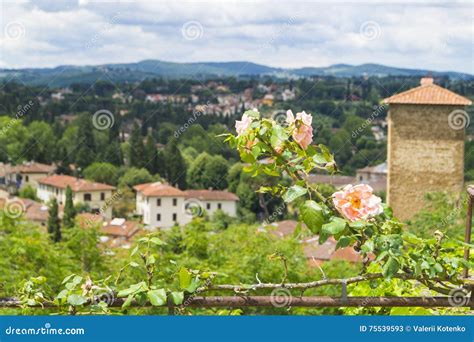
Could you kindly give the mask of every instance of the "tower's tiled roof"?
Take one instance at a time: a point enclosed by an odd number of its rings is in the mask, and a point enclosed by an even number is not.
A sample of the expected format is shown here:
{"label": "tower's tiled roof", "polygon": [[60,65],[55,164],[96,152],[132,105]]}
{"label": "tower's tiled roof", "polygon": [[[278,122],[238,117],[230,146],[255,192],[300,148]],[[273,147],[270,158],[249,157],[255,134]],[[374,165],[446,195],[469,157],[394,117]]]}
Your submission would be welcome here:
{"label": "tower's tiled roof", "polygon": [[384,103],[391,104],[405,104],[448,105],[459,105],[464,106],[471,105],[472,101],[451,91],[434,84],[432,78],[421,78],[421,85],[415,88],[409,90],[392,96],[383,100]]}

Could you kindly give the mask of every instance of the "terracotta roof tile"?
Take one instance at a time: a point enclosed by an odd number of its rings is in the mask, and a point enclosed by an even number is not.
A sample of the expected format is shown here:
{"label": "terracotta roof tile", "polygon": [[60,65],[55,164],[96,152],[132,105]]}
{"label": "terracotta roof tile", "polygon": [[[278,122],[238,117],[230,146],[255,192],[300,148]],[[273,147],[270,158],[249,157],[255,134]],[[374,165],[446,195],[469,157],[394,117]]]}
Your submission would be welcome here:
{"label": "terracotta roof tile", "polygon": [[185,197],[185,192],[179,189],[164,183],[160,182],[156,182],[154,183],[147,183],[134,186],[134,188],[137,192],[141,192],[144,196],[149,197]]}
{"label": "terracotta roof tile", "polygon": [[57,168],[53,165],[44,164],[35,162],[25,162],[25,163],[17,165],[12,167],[11,171],[17,172],[20,173],[48,173],[46,174],[53,173],[56,169]]}
{"label": "terracotta roof tile", "polygon": [[188,190],[184,192],[187,199],[192,198],[199,199],[197,200],[211,201],[215,200],[216,201],[238,201],[239,197],[233,193],[227,191],[211,190]]}
{"label": "terracotta roof tile", "polygon": [[432,79],[428,78],[423,78],[420,86],[392,96],[382,101],[388,104],[416,104],[439,105],[457,105],[464,106],[471,105],[472,101],[449,90],[432,83]]}
{"label": "terracotta roof tile", "polygon": [[38,183],[64,189],[69,185],[72,191],[76,192],[81,191],[92,191],[111,190],[115,190],[115,187],[107,184],[93,182],[83,179],[65,175],[53,175],[40,179]]}

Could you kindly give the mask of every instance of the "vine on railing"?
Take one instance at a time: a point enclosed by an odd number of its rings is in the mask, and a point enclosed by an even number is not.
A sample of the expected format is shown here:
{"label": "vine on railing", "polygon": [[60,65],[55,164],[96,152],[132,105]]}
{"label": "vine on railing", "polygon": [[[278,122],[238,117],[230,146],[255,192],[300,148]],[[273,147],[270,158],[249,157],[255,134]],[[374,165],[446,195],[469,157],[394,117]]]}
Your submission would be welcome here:
{"label": "vine on railing", "polygon": [[[285,202],[299,212],[299,221],[314,234],[318,234],[320,244],[332,236],[337,242],[337,248],[351,246],[362,254],[364,267],[359,276],[344,280],[345,284],[383,278],[389,279],[417,280],[432,290],[447,295],[464,280],[459,277],[462,267],[471,268],[472,264],[462,258],[463,248],[474,246],[447,237],[438,230],[431,239],[423,239],[403,231],[403,224],[393,217],[391,210],[373,192],[370,186],[364,184],[350,185],[328,197],[319,192],[317,186],[308,183],[306,176],[316,169],[331,173],[338,172],[333,156],[325,145],[313,145],[312,115],[302,112],[295,115],[289,110],[285,122],[278,122],[272,119],[261,118],[259,112],[252,110],[244,113],[242,119],[236,122],[237,135],[225,134],[225,141],[238,150],[241,158],[246,164],[244,171],[256,176],[263,174],[277,178],[290,177],[292,181],[291,185],[262,186],[258,191],[283,198]],[[77,309],[87,307],[88,312],[108,312],[110,304],[116,303],[116,297],[122,300],[122,309],[131,305],[174,306],[184,306],[192,297],[207,291],[231,291],[242,295],[264,289],[286,288],[304,290],[321,286],[342,284],[342,279],[327,279],[304,283],[288,283],[287,270],[280,281],[276,283],[238,284],[212,284],[219,274],[212,272],[204,272],[180,267],[176,273],[177,286],[162,287],[157,285],[156,261],[160,256],[154,247],[166,244],[153,233],[138,240],[137,245],[130,253],[130,260],[120,271],[113,281],[111,277],[99,281],[72,274],[63,281],[63,289],[56,297],[48,298],[43,287],[46,280],[42,277],[33,278],[23,283],[18,299],[22,306],[53,305],[61,312],[76,313]],[[130,268],[142,270],[143,280],[126,288],[118,288],[120,278]],[[284,260],[284,256],[274,254],[273,258]]]}

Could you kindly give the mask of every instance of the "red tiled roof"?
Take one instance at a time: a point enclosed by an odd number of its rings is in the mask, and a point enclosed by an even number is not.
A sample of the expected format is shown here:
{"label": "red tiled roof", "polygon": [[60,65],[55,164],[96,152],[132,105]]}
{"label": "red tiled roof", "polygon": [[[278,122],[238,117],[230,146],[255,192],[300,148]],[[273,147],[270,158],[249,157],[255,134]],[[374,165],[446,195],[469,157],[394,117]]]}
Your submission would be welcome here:
{"label": "red tiled roof", "polygon": [[233,193],[227,191],[211,190],[186,190],[185,193],[186,198],[193,198],[206,201],[213,201],[213,200],[217,201],[221,200],[222,201],[238,201],[239,197]]}
{"label": "red tiled roof", "polygon": [[115,237],[124,237],[128,239],[134,235],[139,231],[139,225],[137,222],[118,219],[115,219],[102,226],[101,230],[104,234]]}
{"label": "red tiled roof", "polygon": [[382,101],[388,104],[416,104],[439,105],[459,105],[464,106],[471,105],[472,101],[451,91],[434,84],[432,78],[422,78],[420,86],[392,96]]}
{"label": "red tiled roof", "polygon": [[44,164],[35,162],[28,162],[12,167],[11,171],[21,173],[53,173],[56,169],[57,168],[53,165]]}
{"label": "red tiled roof", "polygon": [[134,186],[134,188],[137,192],[141,192],[144,196],[149,197],[185,197],[185,192],[180,190],[179,189],[164,183],[158,182],[153,183],[147,183]]}
{"label": "red tiled roof", "polygon": [[40,179],[38,183],[64,189],[69,185],[72,191],[76,192],[81,191],[90,191],[111,190],[115,190],[115,187],[107,184],[92,182],[87,180],[65,175],[53,175]]}
{"label": "red tiled roof", "polygon": [[282,220],[284,221],[274,222],[269,225],[265,227],[270,233],[278,237],[285,237],[293,234],[295,230],[298,223],[297,221],[293,220]]}

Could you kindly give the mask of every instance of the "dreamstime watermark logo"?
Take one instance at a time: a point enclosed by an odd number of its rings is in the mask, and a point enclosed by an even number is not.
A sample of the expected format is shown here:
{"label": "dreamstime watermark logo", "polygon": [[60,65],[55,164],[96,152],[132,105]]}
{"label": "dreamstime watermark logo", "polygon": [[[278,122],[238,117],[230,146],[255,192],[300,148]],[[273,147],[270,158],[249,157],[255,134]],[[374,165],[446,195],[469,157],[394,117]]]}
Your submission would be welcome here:
{"label": "dreamstime watermark logo", "polygon": [[187,40],[194,40],[199,39],[203,36],[204,30],[202,24],[198,21],[193,20],[187,22],[183,24],[181,30],[183,37]]}
{"label": "dreamstime watermark logo", "polygon": [[383,104],[378,106],[374,106],[374,110],[370,116],[370,117],[365,120],[363,124],[359,126],[353,131],[352,132],[352,138],[355,138],[363,132],[380,114],[384,112],[386,108],[385,104]]}
{"label": "dreamstime watermark logo", "polygon": [[288,126],[287,117],[286,112],[280,111],[278,111],[272,115],[272,119],[280,125],[285,127]]}
{"label": "dreamstime watermark logo", "polygon": [[104,130],[110,128],[114,125],[115,119],[113,114],[109,111],[105,109],[101,109],[93,114],[92,122],[94,127],[99,130]]}
{"label": "dreamstime watermark logo", "polygon": [[14,199],[7,200],[3,209],[6,216],[13,219],[19,218],[26,210],[24,203],[20,200],[16,198]]}
{"label": "dreamstime watermark logo", "polygon": [[470,119],[469,115],[466,111],[458,109],[453,111],[448,115],[448,123],[450,127],[454,130],[461,130],[468,127],[470,123]]}
{"label": "dreamstime watermark logo", "polygon": [[10,128],[14,126],[16,122],[22,118],[34,105],[36,103],[31,100],[24,105],[19,105],[17,108],[17,112],[15,113],[15,117],[10,120],[6,125],[4,125],[0,131],[0,136],[1,136],[5,135]]}
{"label": "dreamstime watermark logo", "polygon": [[380,25],[377,22],[373,21],[367,21],[363,23],[362,23],[359,30],[360,34],[364,40],[372,41],[373,40],[377,39],[381,34],[382,33]]}
{"label": "dreamstime watermark logo", "polygon": [[108,306],[112,305],[115,301],[115,296],[113,291],[104,291],[104,292],[94,295],[93,301],[92,304],[97,305],[98,305],[102,302],[107,304],[107,306]]}
{"label": "dreamstime watermark logo", "polygon": [[284,288],[275,288],[271,293],[270,299],[272,306],[280,308],[290,306],[292,301],[292,297],[291,293],[288,289]]}
{"label": "dreamstime watermark logo", "polygon": [[12,40],[16,40],[20,39],[25,36],[26,32],[26,30],[24,26],[21,22],[16,21],[12,21],[7,24],[4,28],[4,34],[6,38]]}
{"label": "dreamstime watermark logo", "polygon": [[183,212],[187,215],[191,217],[199,217],[203,215],[204,207],[203,203],[199,200],[194,198],[190,198],[190,199],[185,200],[183,204]]}
{"label": "dreamstime watermark logo", "polygon": [[5,334],[8,335],[85,335],[85,328],[53,328],[50,323],[45,323],[43,327],[35,328],[17,328],[10,326],[5,329]]}
{"label": "dreamstime watermark logo", "polygon": [[464,289],[460,288],[455,288],[450,291],[448,301],[451,306],[456,307],[462,307],[467,305],[469,300],[469,296],[468,298],[467,293]]}
{"label": "dreamstime watermark logo", "polygon": [[210,102],[208,102],[204,105],[197,105],[193,111],[192,115],[188,120],[188,121],[181,126],[177,129],[176,129],[174,133],[174,137],[177,139],[184,133],[185,133],[188,128],[196,122],[198,118],[205,114],[206,111],[210,104]]}
{"label": "dreamstime watermark logo", "polygon": [[210,286],[212,281],[210,280],[212,279],[208,278],[203,286],[199,288],[193,293],[188,297],[186,299],[183,303],[182,306],[185,307],[190,305],[195,297],[204,291]]}

